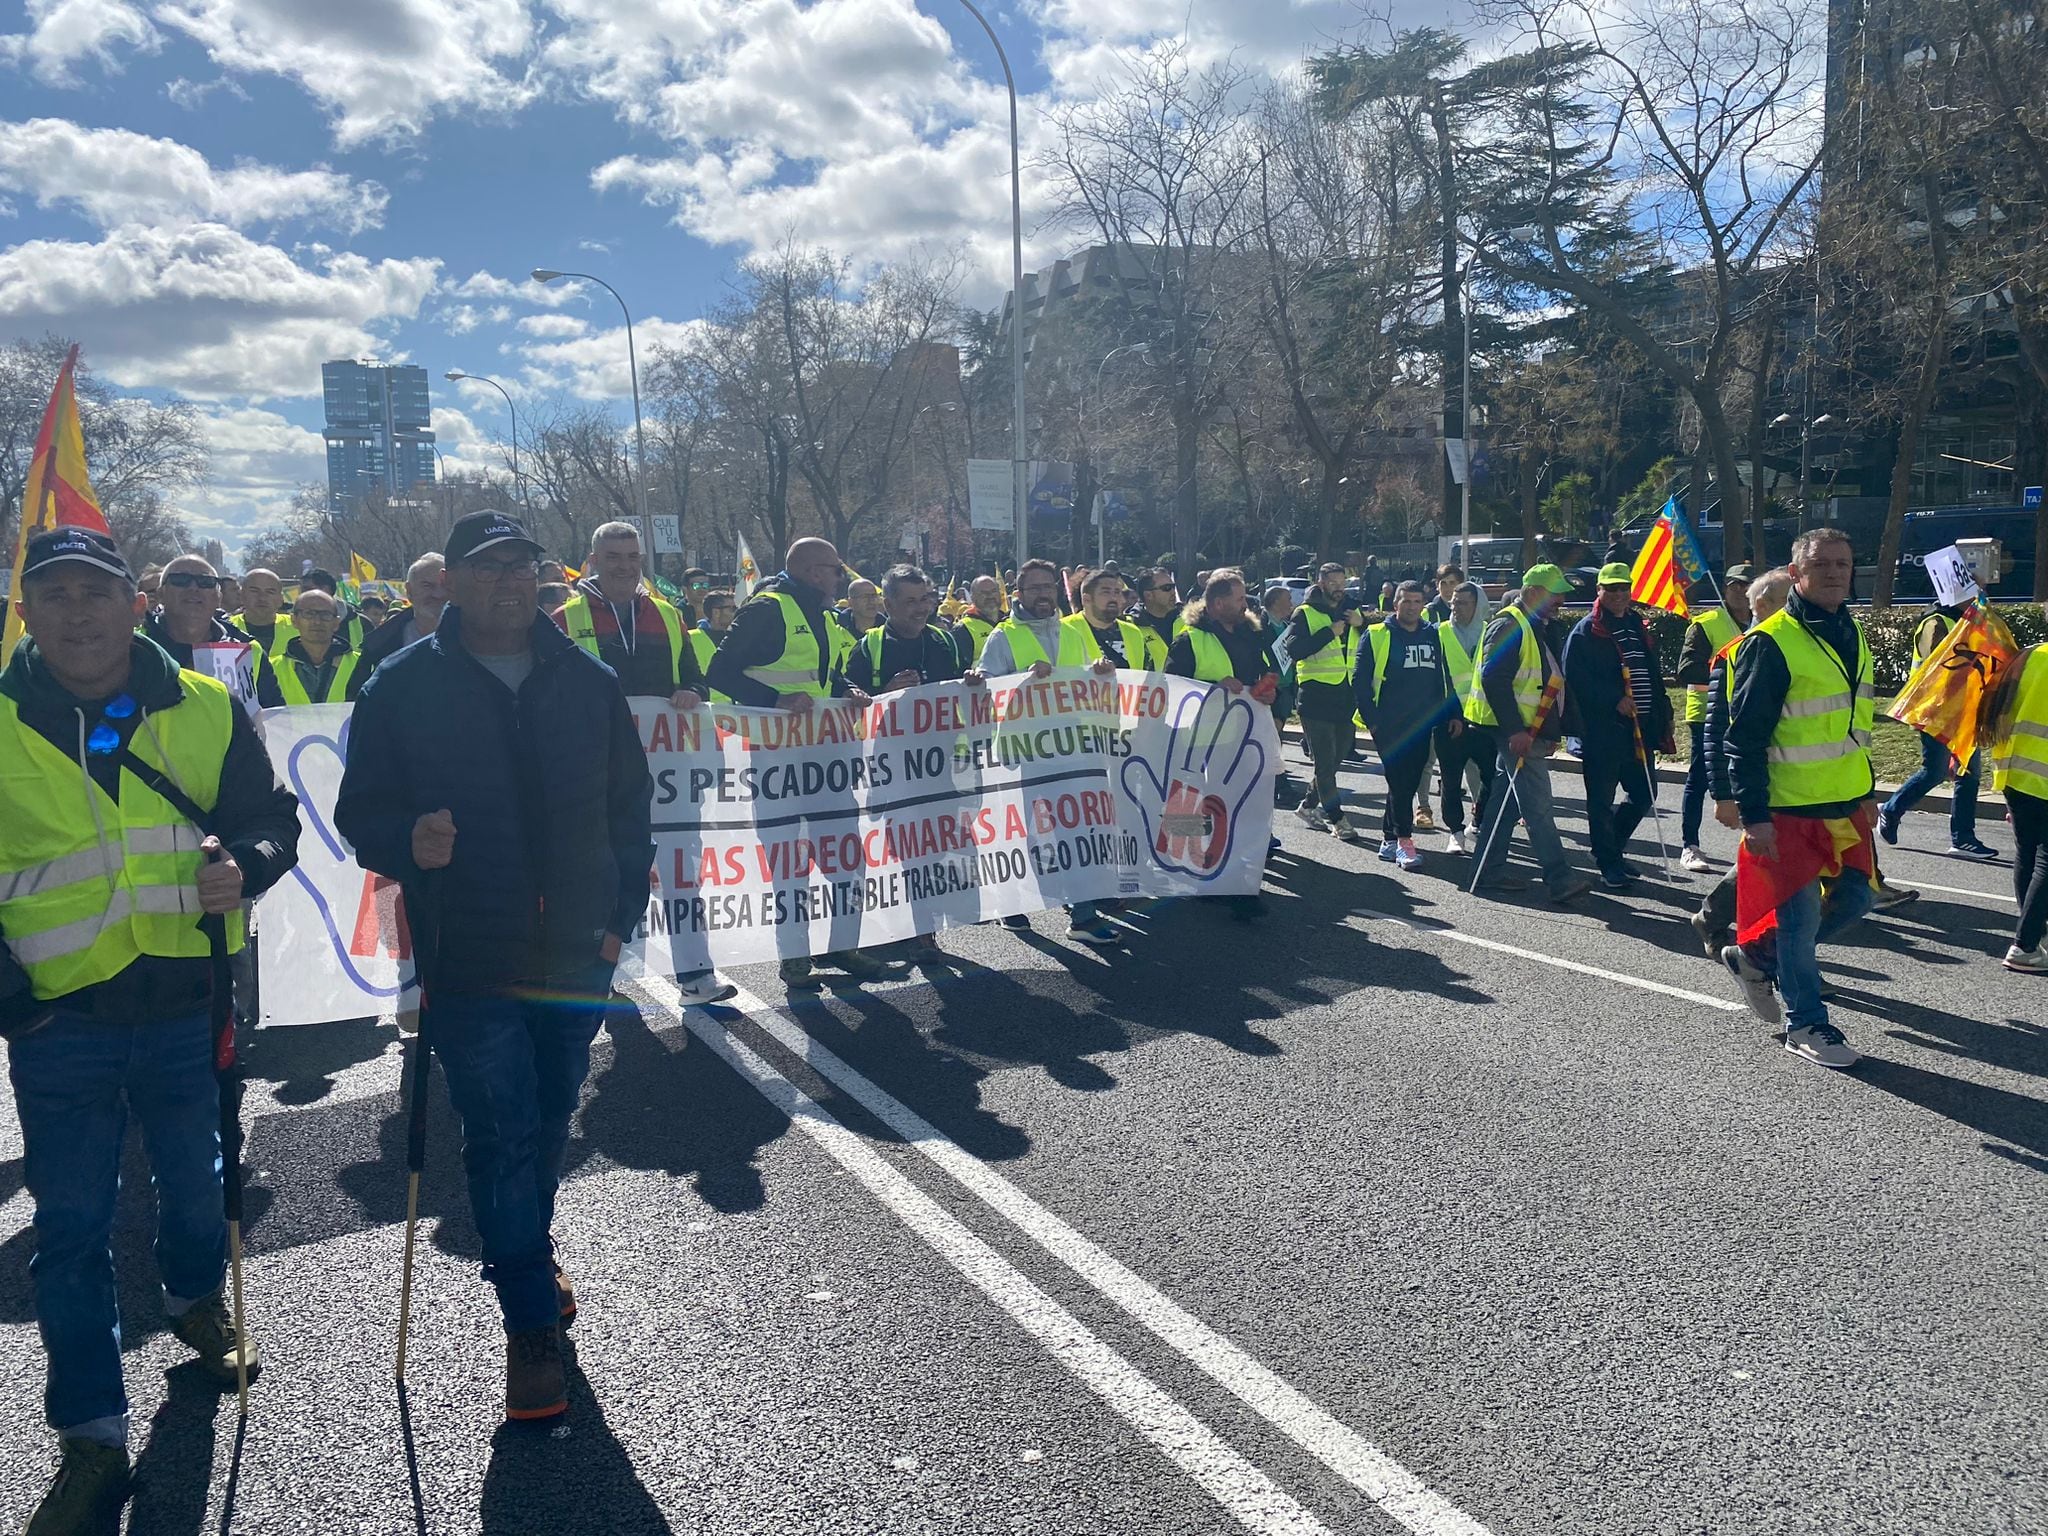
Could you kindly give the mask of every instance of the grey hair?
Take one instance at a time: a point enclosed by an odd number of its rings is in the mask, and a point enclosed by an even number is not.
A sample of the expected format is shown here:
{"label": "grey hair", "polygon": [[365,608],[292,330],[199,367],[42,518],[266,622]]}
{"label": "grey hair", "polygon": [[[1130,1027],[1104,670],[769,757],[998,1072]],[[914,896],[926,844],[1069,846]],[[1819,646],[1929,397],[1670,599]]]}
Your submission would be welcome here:
{"label": "grey hair", "polygon": [[424,572],[430,569],[445,569],[445,557],[440,551],[429,551],[422,554],[407,567],[405,579],[408,583],[420,580]]}
{"label": "grey hair", "polygon": [[1754,579],[1748,590],[1748,599],[1753,610],[1761,600],[1767,605],[1773,604],[1782,607],[1796,581],[1794,573],[1788,565],[1769,569]]}
{"label": "grey hair", "polygon": [[893,600],[899,588],[906,584],[930,585],[930,578],[921,568],[908,564],[900,564],[890,568],[885,574],[881,583],[881,590],[885,600]]}
{"label": "grey hair", "polygon": [[615,520],[599,525],[591,534],[590,549],[594,553],[600,543],[613,539],[631,537],[637,541],[641,539],[641,530],[635,522],[624,520]]}
{"label": "grey hair", "polygon": [[1789,564],[1796,566],[1806,563],[1822,544],[1833,542],[1850,543],[1849,535],[1838,527],[1824,525],[1806,530],[1796,537],[1792,546]]}

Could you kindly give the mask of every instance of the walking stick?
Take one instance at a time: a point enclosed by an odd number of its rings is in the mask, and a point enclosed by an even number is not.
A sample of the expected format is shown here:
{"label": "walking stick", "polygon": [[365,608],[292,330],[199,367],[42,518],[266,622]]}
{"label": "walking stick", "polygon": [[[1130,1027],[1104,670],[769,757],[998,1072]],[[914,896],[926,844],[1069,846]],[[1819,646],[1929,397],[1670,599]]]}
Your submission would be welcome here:
{"label": "walking stick", "polygon": [[[1473,871],[1472,882],[1467,888],[1468,894],[1476,891],[1492,847],[1502,825],[1506,823],[1509,801],[1513,802],[1517,818],[1525,818],[1516,787],[1516,779],[1527,756],[1517,756],[1509,773],[1507,790],[1502,802],[1501,813],[1489,831]],[[1548,675],[1531,720],[1526,728],[1532,739],[1532,750],[1536,738],[1561,693],[1563,681],[1561,675],[1553,673]]]}
{"label": "walking stick", "polygon": [[[1671,862],[1666,839],[1661,822],[1661,812],[1655,777],[1649,766],[1638,712],[1630,715],[1636,759],[1643,772],[1651,803],[1651,812],[1658,839],[1663,873],[1667,878],[1671,872]],[[1624,658],[1620,663],[1624,694],[1633,699],[1631,674]]]}
{"label": "walking stick", "polygon": [[[223,1164],[224,1212],[228,1229],[233,1318],[236,1340],[238,1415],[246,1422],[248,1409],[247,1329],[244,1303],[242,1231],[243,1207],[242,1155],[244,1138],[241,1117],[243,1084],[236,1046],[231,967],[223,914],[203,914],[198,925],[208,941],[212,979],[211,1020],[215,1069],[220,1099],[220,1133]],[[223,856],[217,844],[206,853],[209,864]]]}
{"label": "walking stick", "polygon": [[408,923],[412,933],[416,983],[420,993],[418,1017],[414,1038],[407,1135],[408,1188],[396,1361],[396,1379],[402,1395],[404,1387],[420,1187],[425,1159],[430,1054],[427,1040],[428,1010],[427,954],[438,938],[436,916],[422,886],[418,913],[407,903]]}

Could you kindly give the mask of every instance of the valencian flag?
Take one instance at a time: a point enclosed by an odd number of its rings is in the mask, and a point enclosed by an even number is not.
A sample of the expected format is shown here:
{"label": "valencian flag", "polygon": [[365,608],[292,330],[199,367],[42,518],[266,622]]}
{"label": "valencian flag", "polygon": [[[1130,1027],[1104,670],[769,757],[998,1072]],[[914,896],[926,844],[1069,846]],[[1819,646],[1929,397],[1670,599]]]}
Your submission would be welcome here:
{"label": "valencian flag", "polygon": [[1690,617],[1685,591],[1708,574],[1707,562],[1680,504],[1674,496],[1666,501],[1632,568],[1632,600],[1669,611],[1681,618]]}
{"label": "valencian flag", "polygon": [[[90,482],[75,394],[74,375],[80,348],[73,344],[61,366],[38,433],[24,487],[21,524],[12,564],[13,584],[9,590],[18,598],[26,544],[32,534],[54,526],[82,526],[112,536]],[[22,632],[16,607],[10,602],[5,615],[4,638],[0,638],[0,665],[9,657]]]}
{"label": "valencian flag", "polygon": [[1948,631],[1941,644],[1917,665],[1888,711],[1891,717],[1936,738],[1947,745],[1956,764],[1967,765],[1974,751],[1980,707],[1987,692],[2017,657],[2021,648],[2003,621],[1986,604],[1972,603]]}

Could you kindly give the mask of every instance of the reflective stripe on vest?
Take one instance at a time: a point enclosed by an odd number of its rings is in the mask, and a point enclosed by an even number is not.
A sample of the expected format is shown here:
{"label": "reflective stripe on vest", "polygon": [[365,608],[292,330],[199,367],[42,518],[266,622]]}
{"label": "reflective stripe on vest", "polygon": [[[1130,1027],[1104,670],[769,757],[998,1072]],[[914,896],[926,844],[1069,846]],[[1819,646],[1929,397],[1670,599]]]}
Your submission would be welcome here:
{"label": "reflective stripe on vest", "polygon": [[1857,623],[1858,657],[1853,686],[1832,649],[1813,635],[1788,608],[1759,624],[1755,632],[1770,635],[1785,659],[1790,680],[1787,697],[1769,741],[1767,756],[1770,803],[1777,808],[1853,801],[1867,795],[1873,786],[1869,752],[1875,713],[1871,654],[1861,625]]}
{"label": "reflective stripe on vest", "polygon": [[1475,655],[1464,648],[1457,637],[1455,623],[1443,620],[1437,627],[1452,696],[1461,700],[1469,693],[1475,669]]}
{"label": "reflective stripe on vest", "polygon": [[[885,680],[882,676],[882,652],[887,624],[877,624],[856,643],[867,651],[872,686],[871,691],[880,690]],[[932,626],[926,625],[921,636],[935,636],[952,650],[957,659],[957,650],[953,648],[949,638]]]}
{"label": "reflective stripe on vest", "polygon": [[[749,602],[772,601],[780,606],[785,634],[783,650],[771,665],[746,668],[744,676],[779,693],[800,693],[822,698],[830,696],[829,671],[824,671],[824,664],[850,651],[851,637],[828,619],[823,622],[833,634],[827,636],[823,647],[809,620],[793,597],[780,591],[762,591],[749,598]],[[848,644],[842,649],[838,637],[844,636]]]}
{"label": "reflective stripe on vest", "polygon": [[[1132,670],[1161,670],[1163,659],[1158,667],[1152,666],[1152,651],[1158,640],[1157,634],[1142,629],[1130,620],[1120,619],[1116,623],[1123,645],[1126,667]],[[1070,627],[1079,635],[1086,653],[1085,662],[1090,663],[1106,655],[1092,626],[1084,614],[1074,614],[1062,619],[1062,654],[1067,650],[1064,630]]]}
{"label": "reflective stripe on vest", "polygon": [[1085,668],[1093,658],[1088,649],[1074,633],[1066,620],[1061,621],[1058,631],[1058,655],[1056,659],[1049,657],[1035,634],[1023,623],[1016,620],[1007,620],[996,630],[1007,637],[1014,665],[1021,671],[1042,662],[1061,668]]}
{"label": "reflective stripe on vest", "polygon": [[[1695,622],[1702,630],[1710,646],[1710,661],[1737,639],[1741,632],[1733,618],[1720,606],[1700,613]],[[1708,714],[1710,683],[1687,684],[1684,705],[1684,719],[1688,724],[1705,722]]]}
{"label": "reflective stripe on vest", "polygon": [[[77,762],[20,719],[14,701],[0,696],[0,926],[39,999],[52,999],[113,978],[142,956],[205,958],[210,944],[197,927],[201,833],[134,775],[123,772],[118,803],[91,780]],[[128,750],[178,784],[204,810],[214,804],[237,705],[221,683],[185,670],[177,676],[185,698],[174,708],[145,716]],[[242,919],[238,910],[225,917],[230,952],[243,946]]]}
{"label": "reflective stripe on vest", "polygon": [[[580,590],[573,593],[563,609],[564,630],[571,639],[594,658],[601,657],[589,596]],[[680,612],[664,600],[649,594],[635,594],[648,596],[662,622],[667,635],[672,687],[680,687],[680,659],[684,630]]]}
{"label": "reflective stripe on vest", "polygon": [[1191,626],[1184,631],[1191,644],[1195,662],[1195,680],[1216,683],[1235,676],[1234,668],[1224,642],[1212,632]]}
{"label": "reflective stripe on vest", "polygon": [[311,698],[298,663],[281,648],[265,654],[287,707],[303,707],[313,703],[336,703],[345,701],[347,686],[355,671],[359,653],[349,650],[335,667],[321,698],[317,700]]}
{"label": "reflective stripe on vest", "polygon": [[[1296,683],[1316,683],[1348,686],[1352,679],[1354,632],[1348,623],[1340,630],[1337,638],[1308,655],[1295,659]],[[1329,616],[1312,603],[1302,608],[1306,630],[1312,636],[1336,627]]]}
{"label": "reflective stripe on vest", "polygon": [[[1525,729],[1533,726],[1546,680],[1544,652],[1525,610],[1518,603],[1507,610],[1519,628],[1520,653],[1513,684],[1514,697],[1521,716],[1520,725]],[[1467,719],[1482,726],[1496,726],[1500,724],[1484,692],[1482,670],[1475,666],[1464,710]]]}
{"label": "reflective stripe on vest", "polygon": [[2048,647],[2036,647],[2027,654],[2013,707],[2011,732],[1993,753],[1994,787],[2001,792],[2011,788],[2048,800]]}

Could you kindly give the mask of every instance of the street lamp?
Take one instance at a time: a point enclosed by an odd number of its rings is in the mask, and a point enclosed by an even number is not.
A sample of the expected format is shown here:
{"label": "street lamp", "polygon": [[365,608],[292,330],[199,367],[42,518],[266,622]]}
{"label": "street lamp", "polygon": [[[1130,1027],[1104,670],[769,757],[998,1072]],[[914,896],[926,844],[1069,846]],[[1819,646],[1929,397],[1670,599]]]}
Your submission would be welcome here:
{"label": "street lamp", "polygon": [[451,382],[474,381],[484,383],[497,390],[505,398],[511,423],[511,468],[523,507],[530,507],[518,466],[516,409],[510,395],[499,382],[486,376],[473,375],[459,369],[451,369],[444,373],[444,379]]}
{"label": "street lamp", "polygon": [[1013,277],[1012,304],[1013,392],[1013,514],[1015,522],[1015,557],[1019,571],[1027,555],[1027,494],[1028,460],[1025,442],[1025,363],[1020,151],[1017,91],[1008,58],[991,24],[972,0],[961,0],[962,5],[979,23],[996,50],[1008,90],[1012,196]]}
{"label": "street lamp", "polygon": [[[1098,408],[1101,401],[1103,371],[1109,361],[1126,352],[1150,356],[1150,344],[1145,342],[1117,346],[1100,360],[1095,371],[1095,392]],[[1098,568],[1107,564],[1106,551],[1106,519],[1099,506],[1090,508],[1098,529]],[[1081,436],[1086,447],[1085,420]],[[1098,486],[1096,494],[1099,505],[1102,492]],[[1085,413],[1085,396],[1081,407]]]}
{"label": "street lamp", "polygon": [[[1810,449],[1812,432],[1816,429],[1827,429],[1838,425],[1838,419],[1829,413],[1825,413],[1810,420],[1801,422],[1800,448],[1799,506],[1802,522],[1808,511],[1808,488],[1810,476]],[[1797,419],[1789,413],[1782,413],[1769,424],[1773,429],[1790,425]]]}
{"label": "street lamp", "polygon": [[534,267],[529,275],[537,282],[547,284],[564,277],[591,281],[606,289],[619,304],[625,319],[628,342],[636,437],[636,504],[643,534],[651,550],[652,529],[646,502],[646,456],[637,373],[637,362],[630,311],[616,289],[602,279],[591,274]]}

